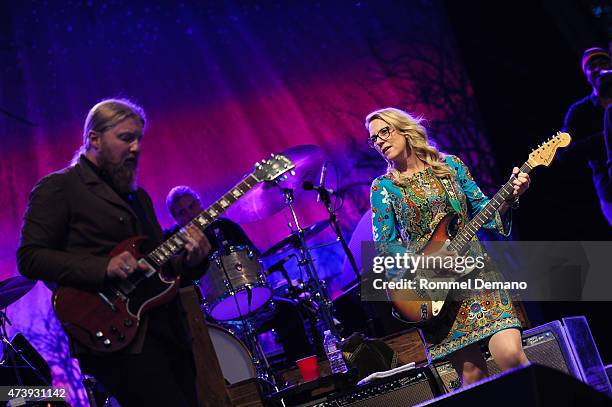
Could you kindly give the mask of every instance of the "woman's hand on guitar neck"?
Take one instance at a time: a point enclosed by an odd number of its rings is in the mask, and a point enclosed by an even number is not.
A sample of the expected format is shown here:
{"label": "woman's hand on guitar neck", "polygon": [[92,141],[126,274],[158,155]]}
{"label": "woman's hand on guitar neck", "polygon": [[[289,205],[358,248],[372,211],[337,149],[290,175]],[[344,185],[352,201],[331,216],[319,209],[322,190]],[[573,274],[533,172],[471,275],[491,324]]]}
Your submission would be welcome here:
{"label": "woman's hand on guitar neck", "polygon": [[519,167],[514,167],[510,178],[512,181],[513,187],[513,191],[511,195],[508,199],[511,202],[518,200],[519,196],[523,194],[530,186],[530,178],[528,174],[520,171]]}

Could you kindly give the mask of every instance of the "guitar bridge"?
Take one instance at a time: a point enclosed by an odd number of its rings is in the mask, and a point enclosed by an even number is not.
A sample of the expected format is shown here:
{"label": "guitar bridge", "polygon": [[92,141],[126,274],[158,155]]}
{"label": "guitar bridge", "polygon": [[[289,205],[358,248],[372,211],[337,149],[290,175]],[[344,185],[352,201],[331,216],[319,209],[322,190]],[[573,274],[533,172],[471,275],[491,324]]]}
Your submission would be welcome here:
{"label": "guitar bridge", "polygon": [[428,318],[428,307],[427,303],[421,303],[420,308],[420,319],[423,320],[427,320]]}

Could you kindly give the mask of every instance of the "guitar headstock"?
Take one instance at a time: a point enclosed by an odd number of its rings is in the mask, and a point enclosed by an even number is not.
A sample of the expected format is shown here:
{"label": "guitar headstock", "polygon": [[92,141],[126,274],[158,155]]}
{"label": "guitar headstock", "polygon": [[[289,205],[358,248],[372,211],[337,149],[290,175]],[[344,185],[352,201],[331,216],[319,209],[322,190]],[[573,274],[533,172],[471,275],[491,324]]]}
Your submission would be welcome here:
{"label": "guitar headstock", "polygon": [[295,166],[293,162],[285,156],[281,154],[272,154],[270,158],[262,160],[255,165],[255,169],[252,175],[259,181],[273,181],[275,180],[287,172],[295,168]]}
{"label": "guitar headstock", "polygon": [[565,132],[558,132],[557,134],[541,144],[538,148],[531,152],[527,161],[529,165],[533,168],[540,165],[549,166],[556,154],[558,148],[566,147],[571,141],[571,136]]}

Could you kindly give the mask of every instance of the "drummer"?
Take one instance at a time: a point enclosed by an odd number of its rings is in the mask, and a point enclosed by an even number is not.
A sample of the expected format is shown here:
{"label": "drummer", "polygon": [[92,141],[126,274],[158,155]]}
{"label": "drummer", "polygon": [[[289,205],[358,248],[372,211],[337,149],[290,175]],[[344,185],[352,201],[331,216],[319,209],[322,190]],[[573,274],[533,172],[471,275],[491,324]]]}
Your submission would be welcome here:
{"label": "drummer", "polygon": [[[277,333],[285,351],[285,356],[288,362],[294,362],[299,359],[313,354],[314,349],[308,340],[305,330],[303,318],[294,302],[285,298],[273,296],[275,314],[269,324],[272,329]],[[240,246],[247,246],[259,256],[260,253],[246,233],[237,223],[225,218],[218,218],[207,227],[204,232],[212,247],[210,254],[221,251],[221,255],[231,247]],[[203,211],[200,197],[193,189],[187,186],[176,186],[169,193],[166,200],[167,207],[169,212],[177,224],[165,232],[167,236],[174,234]]]}
{"label": "drummer", "polygon": [[[166,199],[167,209],[177,224],[164,232],[169,236],[179,231],[179,229],[187,224],[203,211],[199,195],[192,189],[187,186],[175,186],[169,193]],[[212,247],[210,254],[216,253],[219,249],[226,249],[232,246],[247,246],[253,250],[258,256],[260,253],[242,228],[236,223],[225,218],[217,218],[204,231]]]}

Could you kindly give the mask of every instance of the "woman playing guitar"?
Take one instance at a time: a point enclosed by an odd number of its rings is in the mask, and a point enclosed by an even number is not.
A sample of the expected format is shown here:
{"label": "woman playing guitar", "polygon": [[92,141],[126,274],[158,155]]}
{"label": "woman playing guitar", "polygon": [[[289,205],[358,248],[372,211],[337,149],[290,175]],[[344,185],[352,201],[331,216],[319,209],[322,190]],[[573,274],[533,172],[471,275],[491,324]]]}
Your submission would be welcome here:
{"label": "woman playing guitar", "polygon": [[[369,132],[368,144],[378,152],[388,163],[388,172],[372,181],[371,194],[373,233],[375,242],[396,242],[407,248],[408,253],[418,255],[432,238],[436,227],[447,214],[454,212],[466,220],[476,215],[489,201],[476,184],[464,163],[456,156],[444,155],[428,142],[427,132],[421,124],[422,120],[398,109],[387,108],[371,112],[367,117],[365,124]],[[480,344],[488,342],[489,349],[495,361],[503,371],[529,363],[521,345],[521,326],[511,301],[505,291],[473,292],[444,306],[442,314],[431,323],[424,326],[422,330],[432,360],[448,358],[464,384],[471,384],[487,376],[487,366],[480,350]],[[501,205],[494,218],[483,226],[508,235],[510,226],[507,213],[509,208],[516,206],[519,197],[529,186],[529,176],[515,167],[512,174],[514,190],[506,202]],[[444,256],[457,255],[440,248],[438,254]],[[451,269],[440,271],[451,273]],[[387,275],[387,279],[398,277]]]}

